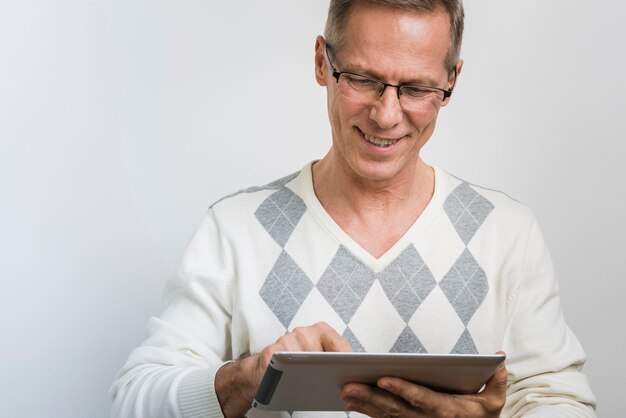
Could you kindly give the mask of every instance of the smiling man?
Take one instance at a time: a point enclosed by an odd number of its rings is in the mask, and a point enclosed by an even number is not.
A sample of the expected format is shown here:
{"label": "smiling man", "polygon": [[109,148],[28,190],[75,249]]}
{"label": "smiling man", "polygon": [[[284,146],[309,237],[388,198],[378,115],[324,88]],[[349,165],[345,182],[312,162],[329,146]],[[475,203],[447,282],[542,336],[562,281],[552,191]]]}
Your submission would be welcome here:
{"label": "smiling man", "polygon": [[[324,158],[285,178],[229,196],[212,205],[182,258],[179,277],[167,287],[168,304],[162,315],[149,321],[149,338],[132,353],[112,388],[114,416],[135,417],[290,416],[288,412],[272,414],[248,410],[272,354],[277,351],[345,351],[491,354],[501,350],[507,353],[506,367],[499,368],[478,395],[445,395],[394,377],[381,378],[376,386],[349,384],[340,392],[347,411],[377,417],[594,417],[595,400],[581,370],[586,355],[564,321],[551,262],[532,212],[506,195],[465,182],[421,160],[420,151],[433,134],[439,111],[449,103],[463,63],[459,57],[463,28],[463,7],[459,0],[331,0],[325,36],[315,42],[315,78],[326,90],[333,145]],[[294,412],[293,416],[320,416],[316,413]],[[327,416],[347,416],[340,410]]]}

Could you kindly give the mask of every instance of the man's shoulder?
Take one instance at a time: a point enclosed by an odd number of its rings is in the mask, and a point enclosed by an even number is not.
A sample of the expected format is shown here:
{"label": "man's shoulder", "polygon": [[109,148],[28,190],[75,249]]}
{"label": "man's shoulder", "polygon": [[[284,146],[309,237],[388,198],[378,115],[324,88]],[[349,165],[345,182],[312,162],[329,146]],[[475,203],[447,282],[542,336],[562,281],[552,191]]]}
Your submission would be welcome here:
{"label": "man's shoulder", "polygon": [[460,205],[468,209],[473,208],[492,209],[496,209],[500,212],[505,212],[509,215],[515,215],[526,217],[533,216],[532,210],[524,203],[504,191],[475,183],[464,179],[448,172],[442,171],[445,178],[446,190],[446,197],[445,204],[449,206]]}
{"label": "man's shoulder", "polygon": [[[251,205],[256,205],[265,200],[271,195],[278,192],[290,186],[303,171],[300,170],[275,180],[263,185],[248,187],[227,195],[212,203],[209,208],[212,210],[222,210],[237,207],[243,207]],[[286,193],[294,193],[291,189]]]}

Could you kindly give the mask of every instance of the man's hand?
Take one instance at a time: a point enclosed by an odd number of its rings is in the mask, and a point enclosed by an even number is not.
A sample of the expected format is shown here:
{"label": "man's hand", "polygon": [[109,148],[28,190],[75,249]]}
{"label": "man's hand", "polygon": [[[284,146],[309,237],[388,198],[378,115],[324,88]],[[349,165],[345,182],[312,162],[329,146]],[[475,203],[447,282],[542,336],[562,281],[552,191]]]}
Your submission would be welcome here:
{"label": "man's hand", "polygon": [[264,348],[261,353],[255,354],[224,365],[218,370],[215,380],[215,389],[225,418],[238,417],[243,417],[245,412],[249,410],[257,389],[273,354],[279,351],[352,351],[350,344],[331,327],[322,321],[311,326],[297,328],[281,337],[274,343]]}
{"label": "man's hand", "polygon": [[346,410],[360,412],[372,417],[408,417],[412,418],[433,417],[450,417],[464,418],[477,417],[486,418],[499,417],[501,411],[505,404],[508,372],[503,364],[496,371],[487,383],[483,391],[474,395],[453,395],[435,392],[429,389],[398,378],[384,377],[379,379],[376,387],[360,384],[348,384],[342,389],[341,396],[345,403]]}

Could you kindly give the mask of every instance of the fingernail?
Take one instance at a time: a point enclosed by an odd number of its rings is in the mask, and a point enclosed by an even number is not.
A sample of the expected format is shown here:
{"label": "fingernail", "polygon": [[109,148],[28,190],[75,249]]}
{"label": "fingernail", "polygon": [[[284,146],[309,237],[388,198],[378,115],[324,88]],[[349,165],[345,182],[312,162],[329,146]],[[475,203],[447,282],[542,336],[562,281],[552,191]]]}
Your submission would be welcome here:
{"label": "fingernail", "polygon": [[379,387],[383,389],[387,390],[391,389],[391,385],[387,382],[383,382],[379,384]]}

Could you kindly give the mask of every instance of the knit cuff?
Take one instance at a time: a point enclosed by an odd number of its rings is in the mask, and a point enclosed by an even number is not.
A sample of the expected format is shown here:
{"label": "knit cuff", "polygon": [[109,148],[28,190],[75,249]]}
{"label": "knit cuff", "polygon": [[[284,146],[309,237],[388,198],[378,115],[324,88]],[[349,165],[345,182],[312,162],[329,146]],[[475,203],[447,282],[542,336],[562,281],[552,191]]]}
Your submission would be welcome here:
{"label": "knit cuff", "polygon": [[596,414],[593,408],[588,405],[580,404],[576,406],[565,404],[561,404],[559,405],[547,405],[534,408],[527,412],[522,416],[525,418],[595,418]]}
{"label": "knit cuff", "polygon": [[178,389],[178,403],[183,418],[224,418],[214,387],[215,375],[217,371],[221,366],[209,368],[197,370],[189,373],[182,379]]}

